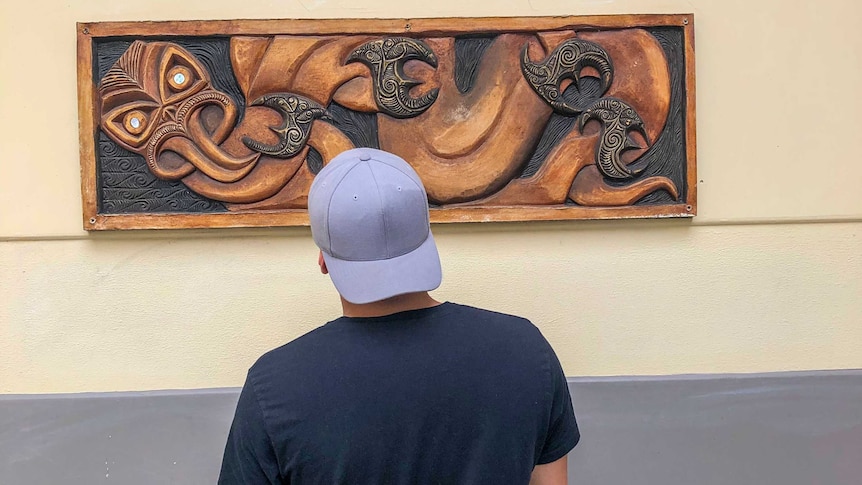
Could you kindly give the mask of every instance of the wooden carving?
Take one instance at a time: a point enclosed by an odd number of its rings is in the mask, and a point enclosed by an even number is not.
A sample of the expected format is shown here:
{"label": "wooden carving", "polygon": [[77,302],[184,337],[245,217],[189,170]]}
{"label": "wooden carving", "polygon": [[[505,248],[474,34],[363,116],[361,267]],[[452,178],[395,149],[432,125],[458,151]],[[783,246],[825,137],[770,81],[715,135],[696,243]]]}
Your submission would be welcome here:
{"label": "wooden carving", "polygon": [[694,216],[695,210],[693,18],[687,15],[488,19],[230,21],[79,24],[79,88],[85,229],[307,225],[307,193],[316,172],[342,150],[365,146],[395,152],[414,166],[426,185],[434,222]]}

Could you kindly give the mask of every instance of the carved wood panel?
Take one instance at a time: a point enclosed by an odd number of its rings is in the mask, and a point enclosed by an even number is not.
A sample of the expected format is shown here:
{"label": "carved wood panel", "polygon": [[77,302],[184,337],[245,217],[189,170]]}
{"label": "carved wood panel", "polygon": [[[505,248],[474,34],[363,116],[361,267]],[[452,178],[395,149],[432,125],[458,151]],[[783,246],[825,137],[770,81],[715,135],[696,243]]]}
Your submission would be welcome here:
{"label": "carved wood panel", "polygon": [[372,147],[394,152],[412,164],[426,184],[433,222],[451,222],[676,217],[694,216],[696,204],[693,15],[624,15],[583,17],[417,19],[411,20],[300,20],[102,23],[78,24],[79,105],[84,226],[88,230],[117,229],[306,225],[307,192],[315,174],[340,151],[355,147]]}

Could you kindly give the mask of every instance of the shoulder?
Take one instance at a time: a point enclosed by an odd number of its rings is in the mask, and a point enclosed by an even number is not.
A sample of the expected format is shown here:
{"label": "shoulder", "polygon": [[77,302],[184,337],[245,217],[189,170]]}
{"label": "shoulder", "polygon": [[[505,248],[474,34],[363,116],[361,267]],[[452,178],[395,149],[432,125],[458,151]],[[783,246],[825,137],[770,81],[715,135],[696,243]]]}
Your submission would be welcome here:
{"label": "shoulder", "polygon": [[462,304],[450,303],[454,308],[454,314],[487,336],[496,336],[519,340],[525,342],[545,343],[545,339],[537,326],[529,319],[522,316]]}
{"label": "shoulder", "polygon": [[455,303],[447,303],[453,307],[456,314],[467,316],[483,323],[506,326],[510,326],[514,328],[526,330],[537,330],[536,326],[527,318],[521,316],[468,305]]}
{"label": "shoulder", "polygon": [[249,369],[249,377],[253,379],[262,379],[275,373],[283,375],[293,372],[301,372],[303,367],[308,365],[313,361],[315,356],[319,356],[321,352],[325,352],[334,332],[332,327],[327,324],[308,332],[278,347],[266,352],[259,357]]}

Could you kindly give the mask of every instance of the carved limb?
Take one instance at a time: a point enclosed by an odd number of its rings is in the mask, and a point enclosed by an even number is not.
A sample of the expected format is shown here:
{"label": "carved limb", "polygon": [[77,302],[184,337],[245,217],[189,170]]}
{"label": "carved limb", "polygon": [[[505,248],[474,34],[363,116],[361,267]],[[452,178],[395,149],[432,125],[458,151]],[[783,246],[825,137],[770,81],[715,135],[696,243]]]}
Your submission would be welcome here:
{"label": "carved limb", "polygon": [[674,183],[669,178],[656,176],[637,181],[627,186],[619,187],[608,185],[595,165],[591,165],[580,171],[577,175],[569,193],[569,198],[580,205],[589,206],[614,206],[631,205],[647,195],[658,190],[665,190],[676,200],[679,195]]}
{"label": "carved limb", "polygon": [[261,156],[254,170],[244,178],[232,183],[218,182],[197,171],[182,179],[182,182],[192,190],[197,193],[216,200],[234,203],[243,203],[254,202],[273,195],[281,189],[294,175],[304,162],[308,150],[306,146],[297,156],[290,159],[278,159]]}
{"label": "carved limb", "polygon": [[287,36],[270,37],[231,37],[231,60],[238,83],[250,102],[269,93],[288,92],[302,95],[324,106],[328,105],[337,89],[354,78],[368,76],[368,69],[360,64],[342,65],[349,53],[359,45],[370,40],[370,36],[351,36],[335,39],[329,37]]}
{"label": "carved limb", "polygon": [[268,93],[279,92],[291,92],[291,87],[300,67],[313,52],[332,40],[330,38],[313,36],[275,36],[273,37],[231,37],[231,61],[236,78],[248,101],[252,101]]}
{"label": "carved limb", "polygon": [[462,205],[485,205],[494,206],[517,205],[541,205],[564,204],[573,180],[578,172],[585,166],[593,163],[591,155],[596,143],[596,136],[583,137],[572,131],[558,144],[553,149],[537,172],[530,177],[514,179],[500,191],[488,197],[475,202],[469,202]]}
{"label": "carved limb", "polygon": [[[244,179],[231,183],[224,183],[213,179],[200,172],[195,172],[182,180],[190,189],[209,198],[230,203],[250,203],[259,201],[275,194],[290,180],[304,161],[306,150],[302,150],[297,156],[287,159],[279,159],[261,155],[254,168]],[[280,120],[280,115],[269,108],[252,106],[247,108],[243,121],[231,133],[220,148],[227,152],[241,157],[252,153],[240,140],[251,133],[261,133],[263,142],[272,143],[277,142],[277,136],[265,127],[277,124]]]}
{"label": "carved limb", "polygon": [[520,69],[519,49],[527,42],[540,49],[535,36],[504,34],[497,37],[482,58],[474,87],[466,94],[461,94],[454,82],[454,38],[425,40],[437,54],[440,89],[436,102],[422,115],[407,119],[396,119],[383,115],[378,116],[381,149],[399,154],[411,163],[425,183],[430,200],[438,204],[463,202],[486,196],[502,188],[521,168],[538,139],[552,109],[536,96],[522,76]]}
{"label": "carved limb", "polygon": [[[258,202],[271,197],[282,190],[305,162],[305,157],[308,150],[305,146],[298,154],[290,158],[282,159],[261,155],[254,169],[244,178],[233,183],[222,183],[197,171],[182,180],[193,191],[210,198],[224,202],[236,204],[248,204]],[[242,142],[242,138],[253,135],[263,143],[276,144],[280,138],[268,127],[277,125],[283,121],[280,114],[270,108],[261,106],[249,106],[242,121],[220,147],[226,152],[239,156],[245,156],[251,153],[250,149]]]}
{"label": "carved limb", "polygon": [[185,160],[209,177],[220,182],[230,183],[238,181],[247,175],[255,167],[256,156],[252,161],[241,168],[237,169],[230,169],[224,168],[218,163],[207,157],[192,140],[180,136],[176,136],[167,140],[160,145],[160,152],[173,152],[178,154]]}
{"label": "carved limb", "polygon": [[220,122],[216,126],[214,136],[221,140],[236,121],[236,111],[229,99],[221,93],[214,91],[205,91],[182,104],[177,111],[177,123],[166,123],[155,132],[147,146],[145,159],[152,172],[157,176],[164,179],[177,179],[187,176],[196,168],[215,181],[229,183],[242,179],[253,169],[258,158],[257,154],[236,157],[221,148],[204,127],[202,116],[203,109],[212,106],[221,110]]}
{"label": "carved limb", "polygon": [[[296,173],[284,187],[275,195],[259,202],[247,204],[227,204],[227,209],[233,211],[248,210],[298,209],[307,207],[307,195],[314,176],[308,168],[307,163],[302,163]],[[315,121],[307,144],[316,149],[321,155],[325,164],[343,151],[354,147],[352,143],[341,131],[329,124],[321,121]],[[302,153],[307,154],[307,149]]]}
{"label": "carved limb", "polygon": [[349,104],[357,102],[359,98],[373,106],[372,110],[376,112],[376,107],[371,90],[366,91],[345,99],[338,99],[335,94],[346,86],[358,80],[369,79],[369,70],[361,64],[352,64],[344,65],[343,61],[351,51],[359,45],[372,39],[366,36],[352,36],[337,39],[315,50],[301,66],[291,89],[295,92],[302,94],[309,98],[317,101],[325,107],[329,105],[330,100],[334,100],[351,109],[358,108]]}
{"label": "carved limb", "polygon": [[[661,134],[667,117],[669,106],[670,81],[665,58],[657,41],[645,31],[638,29],[628,29],[616,32],[585,32],[578,35],[600,44],[615,62],[616,76],[607,94],[631,101],[632,105],[641,111],[643,119],[638,118],[638,123],[630,126],[644,136],[645,140],[656,140]],[[601,145],[599,141],[603,133],[588,132],[582,135],[575,127],[552,150],[537,172],[531,177],[513,180],[499,192],[468,205],[518,205],[522,204],[541,205],[564,204],[576,175],[587,165],[594,164]],[[550,50],[566,41],[568,37],[560,33],[542,33],[539,37],[546,49]],[[627,149],[625,164],[631,163],[644,153],[646,149]],[[642,72],[648,82],[640,83]],[[603,203],[595,205],[620,205],[613,203]]]}

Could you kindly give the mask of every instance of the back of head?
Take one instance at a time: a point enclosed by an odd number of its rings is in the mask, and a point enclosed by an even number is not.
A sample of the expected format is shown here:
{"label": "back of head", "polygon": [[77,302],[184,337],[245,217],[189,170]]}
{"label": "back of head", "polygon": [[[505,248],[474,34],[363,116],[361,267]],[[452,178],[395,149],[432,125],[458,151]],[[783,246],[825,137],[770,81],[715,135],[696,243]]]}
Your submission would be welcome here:
{"label": "back of head", "polygon": [[440,285],[442,277],[439,256],[430,228],[427,194],[419,176],[408,163],[396,155],[376,149],[359,148],[346,151],[333,158],[317,175],[309,191],[308,207],[313,239],[322,252],[332,281],[343,298],[352,303],[363,304],[382,300],[402,294],[433,290]]}

